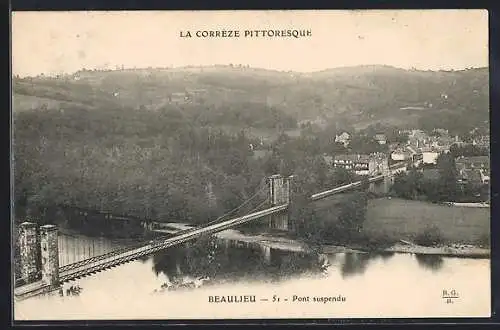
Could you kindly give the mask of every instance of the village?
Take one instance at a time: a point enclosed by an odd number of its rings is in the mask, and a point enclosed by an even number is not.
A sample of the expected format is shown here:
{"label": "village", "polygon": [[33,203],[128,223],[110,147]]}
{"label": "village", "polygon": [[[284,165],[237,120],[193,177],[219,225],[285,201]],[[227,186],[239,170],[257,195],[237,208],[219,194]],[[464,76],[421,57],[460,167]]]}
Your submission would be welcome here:
{"label": "village", "polygon": [[[437,165],[438,157],[443,154],[451,154],[454,159],[457,182],[458,186],[467,184],[488,186],[490,181],[489,135],[474,134],[475,130],[469,132],[471,138],[466,141],[457,135],[451,136],[446,129],[435,129],[432,135],[418,129],[400,130],[397,132],[405,137],[406,142],[399,141],[395,142],[389,141],[385,134],[375,134],[370,137],[382,147],[370,153],[363,153],[349,152],[333,155],[324,155],[325,161],[333,168],[340,168],[351,171],[360,176],[375,175],[383,164],[391,164],[402,161],[411,161],[426,179],[433,180],[439,176]],[[348,150],[353,136],[347,132],[343,132],[335,136],[335,142],[343,145]],[[489,200],[481,200],[485,202]]]}

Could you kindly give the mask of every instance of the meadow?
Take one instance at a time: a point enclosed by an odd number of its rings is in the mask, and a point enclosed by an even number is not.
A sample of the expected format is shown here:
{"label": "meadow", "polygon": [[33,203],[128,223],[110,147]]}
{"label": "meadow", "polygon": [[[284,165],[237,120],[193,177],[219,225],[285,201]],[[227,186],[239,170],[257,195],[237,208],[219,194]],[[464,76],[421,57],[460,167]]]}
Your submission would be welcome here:
{"label": "meadow", "polygon": [[444,244],[460,243],[464,244],[487,245],[490,237],[490,208],[463,207],[442,205],[419,201],[406,200],[393,198],[379,198],[369,200],[363,230],[369,237],[397,240],[403,239],[413,241],[417,236],[422,234],[426,229],[433,228],[438,232]]}

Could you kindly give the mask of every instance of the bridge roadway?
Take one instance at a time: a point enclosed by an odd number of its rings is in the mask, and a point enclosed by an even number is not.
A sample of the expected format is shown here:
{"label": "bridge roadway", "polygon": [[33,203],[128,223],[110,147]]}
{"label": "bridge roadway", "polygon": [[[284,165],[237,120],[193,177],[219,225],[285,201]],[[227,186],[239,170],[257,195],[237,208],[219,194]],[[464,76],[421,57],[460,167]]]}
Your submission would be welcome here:
{"label": "bridge roadway", "polygon": [[276,206],[263,210],[232,219],[195,228],[191,230],[187,230],[177,236],[153,242],[140,247],[127,250],[119,254],[114,254],[110,253],[99,258],[93,258],[91,262],[75,263],[75,267],[64,267],[60,269],[59,278],[61,283],[69,281],[105,270],[156,252],[172,246],[180,244],[193,239],[203,234],[209,234],[221,231],[229,228],[238,225],[269,215],[286,210],[289,204],[285,204]]}
{"label": "bridge roadway", "polygon": [[[328,197],[335,194],[343,192],[348,190],[362,185],[364,181],[357,181],[352,183],[338,187],[318,193],[314,194],[311,196],[311,200],[315,201],[324,198]],[[377,175],[379,176],[375,176],[368,179],[368,183],[372,183],[378,181],[383,180],[384,176],[385,175]]]}
{"label": "bridge roadway", "polygon": [[[335,194],[343,192],[348,190],[362,185],[364,181],[357,181],[355,182],[338,187],[318,193],[312,195],[311,200],[315,201],[324,198],[328,197]],[[395,171],[403,169],[407,166],[407,161],[402,161],[394,164],[389,167],[390,170]],[[368,183],[372,183],[377,182],[383,180],[385,175],[381,174],[379,175],[373,176],[368,179]]]}

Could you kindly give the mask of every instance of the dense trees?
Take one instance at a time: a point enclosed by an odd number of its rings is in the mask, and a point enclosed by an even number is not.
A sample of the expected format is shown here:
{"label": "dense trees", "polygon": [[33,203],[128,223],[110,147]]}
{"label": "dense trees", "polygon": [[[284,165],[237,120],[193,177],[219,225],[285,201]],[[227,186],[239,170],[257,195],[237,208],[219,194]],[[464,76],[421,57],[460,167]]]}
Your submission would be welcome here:
{"label": "dense trees", "polygon": [[479,156],[489,156],[490,152],[489,153],[489,148],[485,148],[477,146],[472,144],[468,144],[463,146],[458,146],[460,145],[453,144],[450,148],[450,152],[455,158],[458,157],[462,156],[466,157]]}
{"label": "dense trees", "polygon": [[[35,213],[40,207],[63,204],[95,209],[104,209],[119,213],[176,221],[204,222],[239,205],[261,187],[263,178],[273,174],[294,175],[298,185],[311,194],[322,189],[353,181],[355,177],[349,172],[339,170],[334,172],[323,156],[320,136],[306,134],[293,139],[282,133],[269,148],[270,153],[262,159],[254,158],[252,145],[257,146],[257,142],[243,131],[231,133],[205,126],[194,125],[190,120],[190,114],[177,109],[171,109],[161,112],[147,112],[129,109],[108,109],[104,111],[85,110],[68,108],[63,112],[51,110],[43,112],[33,111],[15,114],[14,150],[15,202],[17,215],[22,216],[25,211]],[[249,209],[256,205],[248,204]]]}
{"label": "dense trees", "polygon": [[423,174],[419,172],[413,168],[406,173],[403,172],[399,173],[395,176],[394,183],[391,188],[394,193],[398,196],[402,198],[409,199],[415,199],[419,196],[424,193],[423,180]]}
{"label": "dense trees", "polygon": [[372,136],[361,134],[354,134],[351,138],[348,148],[351,152],[362,154],[370,154],[376,152],[382,152],[387,150],[387,145],[382,145],[375,141]]}
{"label": "dense trees", "polygon": [[[65,114],[51,113],[49,117],[42,113],[22,113],[16,116],[16,127],[14,139],[15,157],[15,200],[19,210],[24,206],[34,210],[41,205],[67,204],[90,208],[106,209],[121,213],[137,212],[141,217],[155,213],[162,219],[174,218],[189,221],[205,221],[207,216],[207,186],[212,185],[215,196],[222,196],[229,190],[231,195],[215,206],[214,213],[219,213],[243,200],[254,191],[264,174],[263,168],[252,159],[248,139],[243,134],[229,135],[223,132],[194,127],[183,121],[183,113],[150,116],[146,114],[138,121],[133,112],[122,111],[120,120],[113,120],[113,116],[108,114],[79,112],[80,118],[76,120],[76,113],[67,110]],[[76,130],[71,127],[75,124],[84,125],[84,129]],[[149,129],[143,132],[145,125]]]}
{"label": "dense trees", "polygon": [[296,229],[297,235],[306,241],[313,247],[324,243],[337,244],[365,244],[362,229],[366,218],[367,202],[368,198],[366,192],[355,192],[336,196],[333,201],[324,206],[316,204],[305,203],[300,206],[303,201],[299,200],[294,201],[294,208],[296,212],[292,214],[292,219],[296,224]]}

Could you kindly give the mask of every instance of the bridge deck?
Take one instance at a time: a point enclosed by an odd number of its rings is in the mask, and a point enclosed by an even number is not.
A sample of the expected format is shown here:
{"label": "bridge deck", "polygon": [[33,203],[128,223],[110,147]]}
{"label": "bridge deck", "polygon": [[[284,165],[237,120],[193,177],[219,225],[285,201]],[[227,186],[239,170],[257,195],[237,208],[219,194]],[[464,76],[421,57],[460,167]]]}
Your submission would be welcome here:
{"label": "bridge deck", "polygon": [[38,281],[17,287],[14,290],[14,297],[16,300],[29,298],[30,297],[38,295],[43,293],[52,291],[56,289],[56,287],[49,285],[44,282],[40,280]]}
{"label": "bridge deck", "polygon": [[[314,201],[331,196],[332,195],[343,192],[362,185],[364,181],[358,181],[342,186],[338,187],[318,193],[312,195],[311,198]],[[379,176],[375,176],[368,179],[368,183],[371,183],[379,181],[383,179],[385,175],[377,175]]]}

